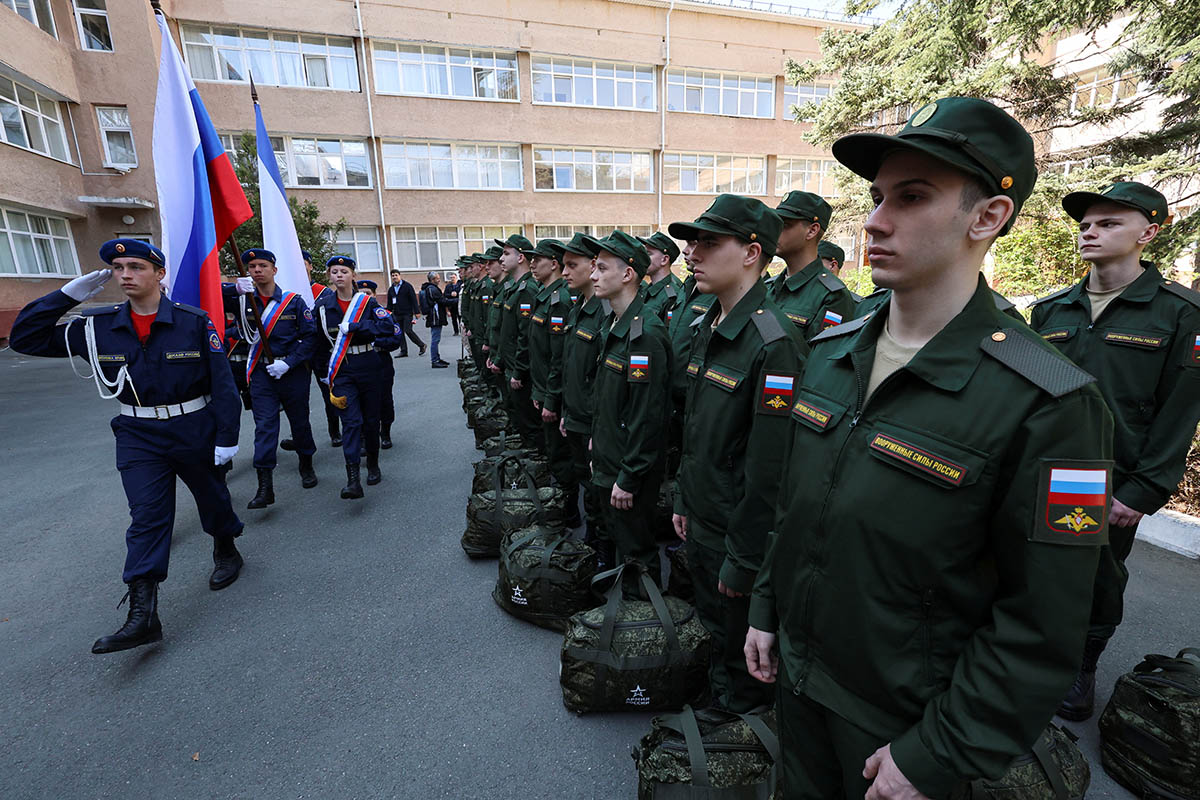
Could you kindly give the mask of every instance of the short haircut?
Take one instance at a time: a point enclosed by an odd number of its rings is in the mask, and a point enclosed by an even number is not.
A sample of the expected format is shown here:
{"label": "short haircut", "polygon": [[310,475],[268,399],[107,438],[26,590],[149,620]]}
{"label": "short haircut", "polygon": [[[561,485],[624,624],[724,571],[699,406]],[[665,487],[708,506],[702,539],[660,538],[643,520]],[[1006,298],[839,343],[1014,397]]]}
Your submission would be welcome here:
{"label": "short haircut", "polygon": [[995,196],[979,177],[963,173],[965,181],[960,194],[960,210],[964,212],[970,212],[979,201]]}
{"label": "short haircut", "polygon": [[395,275],[399,275],[401,274],[399,270],[394,269],[390,271],[390,274]]}

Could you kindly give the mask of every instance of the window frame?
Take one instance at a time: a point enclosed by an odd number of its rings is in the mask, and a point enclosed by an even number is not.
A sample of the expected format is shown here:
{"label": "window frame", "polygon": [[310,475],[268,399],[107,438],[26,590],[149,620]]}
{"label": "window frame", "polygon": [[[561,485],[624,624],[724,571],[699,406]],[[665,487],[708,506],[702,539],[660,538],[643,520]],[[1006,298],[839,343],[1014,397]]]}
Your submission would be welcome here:
{"label": "window frame", "polygon": [[[375,186],[372,170],[371,146],[369,139],[318,135],[269,135],[271,145],[277,161],[285,187],[303,190],[373,190]],[[354,186],[349,184],[349,173],[345,165],[346,155],[344,151],[347,143],[363,145],[362,159],[366,170],[367,184],[363,186]],[[317,160],[317,176],[320,184],[298,183],[297,156],[312,157]],[[342,159],[341,171],[348,181],[344,184],[324,183],[323,158],[334,155]],[[310,153],[296,153],[294,146],[296,141],[313,142],[314,150]],[[337,153],[323,153],[320,148],[320,142],[336,142],[340,145]],[[274,149],[277,141],[281,143],[284,149],[280,150]]]}
{"label": "window frame", "polygon": [[[531,103],[534,105],[657,113],[659,105],[658,71],[655,65],[615,60],[604,60],[542,54],[530,56]],[[600,65],[608,65],[615,69],[612,77],[614,105],[603,105],[598,102],[588,103],[550,101],[538,99],[536,85],[537,75],[549,75],[552,85],[555,77],[570,77],[573,99],[575,95],[575,79],[589,77],[585,75],[577,75],[575,70],[578,65],[589,65],[593,100],[599,100],[598,82],[609,77],[599,74]],[[637,104],[637,91],[639,83],[648,83],[651,93],[651,105],[647,109]],[[632,105],[621,105],[616,103],[619,93],[619,83],[632,85]],[[614,73],[622,67],[628,67],[634,70],[634,78],[620,78]],[[562,61],[570,64],[571,72],[559,73],[555,68]],[[638,80],[638,70],[650,69],[650,80]],[[549,67],[544,69],[539,67],[539,61],[549,62]],[[555,93],[551,85],[551,95]]]}
{"label": "window frame", "polygon": [[[1071,114],[1083,108],[1110,108],[1120,102],[1124,102],[1136,96],[1140,89],[1141,81],[1121,73],[1111,74],[1107,65],[1101,65],[1072,75],[1075,80],[1069,106]],[[1105,87],[1109,88],[1109,98],[1103,103],[1098,102],[1099,91]],[[1082,106],[1078,103],[1080,92],[1085,90],[1089,93],[1089,101]],[[1129,83],[1133,86],[1132,94],[1126,94]],[[1090,75],[1088,80],[1082,80]]]}
{"label": "window frame", "polygon": [[[833,198],[838,197],[836,182],[831,173],[837,163],[836,159],[813,155],[776,155],[775,182],[774,189],[775,195],[781,197],[794,190],[806,191],[814,193],[826,198]],[[798,170],[790,167],[785,172],[781,170],[781,165],[785,162],[817,162],[821,165],[816,173],[818,189],[813,189],[806,186],[796,187],[790,182],[786,187],[781,185],[780,179],[781,175],[793,176],[797,174],[806,175],[813,174],[807,168]]]}
{"label": "window frame", "polygon": [[[220,77],[221,69],[220,50],[234,50],[216,43],[216,29],[236,31],[239,43],[236,49],[240,56],[242,72],[248,76],[253,69],[251,53],[270,53],[273,73],[268,80],[256,73],[254,79],[256,84],[282,88],[362,93],[362,77],[359,73],[358,49],[354,38],[271,28],[243,27],[235,24],[223,25],[193,21],[180,21],[179,26],[182,54],[190,76],[194,82],[233,84],[248,84],[248,77],[239,79]],[[310,83],[309,58],[324,58],[326,79],[332,84],[332,78],[337,73],[333,66],[334,59],[345,60],[353,64],[354,85],[345,87],[330,85],[323,86]],[[281,54],[295,57],[304,80],[303,84],[279,83]],[[213,58],[212,65],[218,77],[197,77],[191,48],[208,48]],[[330,39],[346,43],[353,52],[351,56],[336,56],[331,53]],[[264,35],[269,43],[267,48],[248,46],[246,32]],[[323,40],[324,53],[311,53],[306,51],[306,38]],[[277,36],[296,37],[295,48],[277,46]],[[210,39],[205,42],[190,41],[188,37],[195,29],[201,29]]]}
{"label": "window frame", "polygon": [[[524,191],[524,155],[522,145],[517,142],[486,142],[459,140],[446,141],[434,140],[405,139],[401,140],[383,140],[381,148],[381,162],[385,189],[403,191],[462,191],[515,192]],[[388,160],[402,160],[407,164],[420,160],[421,156],[409,156],[406,151],[410,147],[432,147],[430,146],[450,147],[449,159],[437,158],[430,154],[423,158],[428,165],[428,172],[432,183],[434,176],[433,161],[449,161],[451,186],[425,185],[412,185],[411,180],[412,171],[409,167],[410,185],[394,185],[389,182]],[[502,186],[466,186],[459,183],[459,165],[461,161],[473,160],[476,166],[476,179],[481,178],[481,165],[494,162],[478,155],[478,148],[497,148],[498,154],[495,162]],[[515,160],[503,157],[503,149],[516,149],[518,157],[515,162],[517,166],[519,185],[515,187],[503,185],[505,163],[511,165]],[[388,154],[388,146],[403,146],[406,152],[402,155]],[[475,148],[477,152],[474,157],[457,155],[462,148]]]}
{"label": "window frame", "polygon": [[[815,102],[818,106],[827,100],[834,90],[835,86],[834,81],[814,81],[802,84],[790,84],[785,79],[783,93],[783,120],[806,121],[791,112],[793,106],[799,107],[804,104],[800,101],[800,89],[804,87],[813,89],[811,96],[806,95],[804,102]],[[795,95],[795,102],[789,102],[789,95]],[[817,94],[820,89],[825,90],[823,95]]]}
{"label": "window frame", "polygon": [[[690,67],[671,67],[665,70],[666,78],[666,96],[663,100],[665,108],[668,112],[753,119],[775,119],[775,109],[776,93],[775,86],[776,76],[731,72]],[[755,95],[754,110],[758,109],[758,95],[762,90],[757,87],[759,81],[768,81],[770,85],[770,101],[767,106],[771,111],[768,115],[733,113],[723,110],[727,91],[735,91],[740,106],[742,92],[751,91]],[[683,108],[672,108],[670,103],[671,87],[681,83],[683,88]],[[700,109],[692,111],[687,108],[688,88],[700,90]],[[705,95],[711,90],[716,92],[717,111],[705,111]],[[754,80],[756,85],[753,89],[740,85],[743,80]],[[699,84],[688,83],[689,79],[698,75]],[[738,86],[726,86],[728,80],[737,80]],[[715,85],[709,85],[708,80],[715,77],[716,81]],[[680,81],[676,82],[671,79],[679,75]]]}
{"label": "window frame", "polygon": [[[334,248],[344,248],[348,245],[351,252],[339,251],[344,254],[349,255],[355,259],[359,270],[370,272],[386,272],[388,268],[385,259],[384,247],[379,235],[379,225],[353,225],[347,224],[335,237],[331,230],[329,240]],[[360,245],[368,245],[373,244],[376,248],[378,263],[378,267],[364,266],[359,249]],[[370,231],[374,240],[368,240],[365,236],[365,231]],[[340,237],[350,236],[348,242]]]}
{"label": "window frame", "polygon": [[[79,44],[81,49],[87,52],[97,52],[110,53],[115,52],[115,43],[113,39],[112,28],[108,15],[107,6],[107,0],[101,0],[105,6],[102,10],[96,9],[80,9],[79,0],[72,0],[72,6],[76,24],[76,32],[79,38]],[[88,40],[83,27],[83,16],[102,17],[108,34],[108,38],[111,46],[107,49],[101,48],[95,48],[87,46]]]}
{"label": "window frame", "polygon": [[[436,271],[456,271],[454,263],[458,256],[472,250],[477,242],[481,245],[481,251],[489,247],[493,238],[506,238],[514,233],[523,234],[523,226],[519,223],[491,224],[477,224],[449,225],[389,225],[393,260],[391,268],[406,273]],[[438,255],[438,264],[422,264],[419,244],[435,242]],[[417,264],[409,265],[400,257],[400,244],[412,244]],[[437,239],[421,239],[418,231],[422,229],[435,229]],[[413,231],[414,239],[401,239],[398,234],[402,231]],[[468,229],[478,229],[483,239],[467,236]],[[442,231],[454,230],[456,239],[442,238]],[[489,237],[488,230],[500,228],[500,235]],[[443,253],[442,248],[453,245],[454,254]],[[449,259],[442,261],[443,254]]]}
{"label": "window frame", "polygon": [[[412,97],[496,103],[521,103],[520,70],[518,51],[437,44],[399,40],[371,39],[371,67],[374,93],[381,96]],[[426,50],[440,50],[445,67],[444,78],[448,93],[404,91],[404,60],[401,56],[401,47],[417,48],[422,52],[420,61],[422,80],[426,86]],[[490,57],[498,96],[499,88],[498,71],[511,72],[515,97],[511,98],[479,96],[476,92],[471,96],[453,93],[454,80],[452,66],[470,67],[473,88],[479,88],[474,69],[487,69],[487,65],[475,65],[474,60]],[[383,84],[379,77],[380,48],[390,48],[395,58],[383,57],[383,61],[394,63],[396,69],[395,90],[381,88]],[[451,51],[466,51],[471,63],[466,65],[453,63]],[[499,55],[511,58],[513,65],[512,69],[496,67],[495,61]]]}
{"label": "window frame", "polygon": [[18,16],[53,38],[58,39],[57,25],[54,16],[50,0],[42,0],[49,24],[49,30],[41,24],[40,18],[41,14],[38,9],[38,0],[28,0],[29,8],[35,19],[30,19],[16,9],[16,0],[0,0],[1,4],[13,11]]}
{"label": "window frame", "polygon": [[[534,225],[535,242],[548,238],[557,239],[561,241],[569,241],[576,232],[583,233],[594,236],[606,236],[614,230],[621,230],[633,236],[640,237],[648,237],[658,230],[656,226],[649,224],[582,224],[560,223],[540,223]],[[539,235],[538,228],[556,228],[555,234],[543,231],[544,235]],[[568,232],[562,234],[563,229]]]}
{"label": "window frame", "polygon": [[[127,170],[139,167],[138,158],[132,123],[125,127],[105,127],[101,112],[105,110],[114,109],[123,110],[128,118],[129,111],[127,106],[99,106],[95,107],[103,154],[104,155],[103,166],[109,168]],[[130,141],[130,148],[133,153],[133,163],[119,163],[112,160],[107,135],[108,131],[117,132],[128,132]]]}
{"label": "window frame", "polygon": [[[78,254],[69,219],[47,212],[34,211],[5,204],[0,204],[0,247],[7,247],[16,272],[0,271],[0,279],[9,278],[73,278],[82,274]],[[16,246],[15,236],[28,236],[35,260],[45,257],[33,242],[49,240],[49,251],[53,256],[57,267],[60,260],[60,250],[55,245],[55,240],[64,243],[69,249],[69,253],[73,259],[74,272],[48,272],[39,270],[34,272],[21,272],[20,267],[20,252]],[[33,231],[33,224],[29,219],[32,215],[46,220],[51,232],[47,235]],[[28,230],[20,231],[10,224],[8,214],[19,214],[25,216]],[[54,234],[51,220],[61,223],[65,227],[66,235]]]}
{"label": "window frame", "polygon": [[[660,179],[662,183],[662,194],[682,195],[732,193],[754,196],[769,196],[767,191],[768,157],[764,155],[718,152],[672,151],[668,150],[663,152],[663,161]],[[718,160],[723,158],[734,159],[744,159],[761,162],[762,184],[759,191],[752,191],[748,185],[744,191],[734,188],[733,183],[738,178],[733,174],[734,166],[730,164],[730,181],[729,188],[718,188],[717,170],[721,168]],[[667,190],[667,175],[670,168],[680,170],[680,186],[682,186],[682,173],[685,168],[694,168],[697,172],[697,189],[693,191],[680,189],[674,190]],[[713,173],[713,181],[712,188],[701,188],[699,181],[701,169],[710,169]],[[688,165],[682,163],[682,158],[713,158],[712,167],[700,164]],[[667,158],[671,156],[681,159],[680,163],[668,166]],[[746,171],[747,182],[752,174],[748,165]]]}
{"label": "window frame", "polygon": [[[556,192],[602,194],[651,194],[655,192],[656,171],[653,151],[603,147],[534,145],[531,150],[531,160],[534,173],[534,192]],[[593,188],[597,185],[600,165],[606,163],[612,168],[614,189],[579,189],[575,177],[578,165],[590,166]],[[550,170],[555,185],[548,188],[538,187],[538,166],[547,162],[538,159],[538,151],[550,151],[552,155]],[[630,173],[629,188],[616,188],[616,169],[619,165],[616,158],[617,154],[626,154],[630,156],[629,169]],[[639,155],[648,160],[645,165],[649,169],[648,187],[644,189],[635,189],[637,168],[636,159]],[[568,188],[558,188],[558,169],[565,169],[568,162],[571,166],[572,186]],[[608,153],[614,158],[610,163],[598,160],[597,153]],[[561,152],[571,152],[571,162],[560,161],[557,156]],[[579,153],[591,153],[591,161],[579,161]]]}
{"label": "window frame", "polygon": [[[7,103],[17,109],[17,117],[21,123],[26,143],[22,144],[10,140],[6,131],[7,126],[0,119],[0,143],[15,147],[63,163],[72,164],[70,147],[66,134],[60,102],[28,86],[6,76],[0,75],[0,103]],[[48,145],[46,151],[39,150],[31,146],[28,125],[27,114],[32,114],[37,118],[41,140]],[[48,130],[45,124],[47,120],[57,125],[64,156],[60,157],[54,154],[49,146]],[[29,106],[20,98],[22,89],[34,96],[36,106]],[[41,110],[43,102],[51,105],[55,110],[56,118],[52,119]],[[3,94],[3,83],[8,83],[13,87],[11,97]]]}

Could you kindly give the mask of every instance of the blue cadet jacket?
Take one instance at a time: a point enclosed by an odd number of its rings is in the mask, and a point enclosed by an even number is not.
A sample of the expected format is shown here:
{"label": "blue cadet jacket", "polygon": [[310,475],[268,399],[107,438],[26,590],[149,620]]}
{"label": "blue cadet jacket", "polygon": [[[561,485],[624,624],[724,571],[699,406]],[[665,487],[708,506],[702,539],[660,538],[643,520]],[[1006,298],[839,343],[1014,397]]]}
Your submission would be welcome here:
{"label": "blue cadet jacket", "polygon": [[[283,360],[291,369],[313,357],[316,346],[316,331],[312,313],[305,304],[301,294],[296,294],[280,312],[268,338],[269,347],[275,360]],[[246,297],[248,303],[251,297],[255,298],[260,316],[266,311],[257,290],[251,295],[239,295],[234,284],[222,283],[222,291],[225,309],[234,313],[239,329],[241,325],[240,297]],[[277,285],[271,298],[278,303],[284,298],[284,292]],[[246,307],[246,320],[253,325],[251,311]],[[265,359],[261,359],[259,364],[265,366]]]}
{"label": "blue cadet jacket", "polygon": [[[133,326],[129,302],[85,311],[82,316],[95,318],[96,363],[91,364],[112,382],[124,366],[130,379],[117,398],[121,403],[149,407],[182,403],[207,395],[212,396],[208,407],[216,421],[216,446],[231,447],[238,444],[241,403],[219,335],[204,310],[174,302],[163,296],[145,346],[140,342]],[[56,324],[64,313],[79,304],[57,289],[23,308],[13,326],[9,341],[15,351],[34,356],[56,357],[79,356],[88,360],[84,320],[73,320],[61,325]],[[160,424],[158,420],[130,418],[129,423]]]}
{"label": "blue cadet jacket", "polygon": [[[317,332],[313,368],[319,378],[324,379],[328,372],[330,354],[338,335],[338,327],[344,315],[338,303],[336,292],[323,294],[315,303],[313,311]],[[377,302],[374,297],[370,297],[360,321],[350,324],[351,337],[350,346],[373,345],[377,337],[393,336],[395,323],[391,313]],[[379,360],[371,347],[372,364]],[[356,354],[348,352],[347,359],[353,359]]]}

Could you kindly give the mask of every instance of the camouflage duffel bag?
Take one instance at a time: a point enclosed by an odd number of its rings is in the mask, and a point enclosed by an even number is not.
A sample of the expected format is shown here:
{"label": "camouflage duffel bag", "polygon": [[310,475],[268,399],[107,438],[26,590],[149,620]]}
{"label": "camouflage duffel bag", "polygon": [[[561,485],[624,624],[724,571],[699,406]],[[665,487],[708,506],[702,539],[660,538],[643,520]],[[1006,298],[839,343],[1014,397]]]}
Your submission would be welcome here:
{"label": "camouflage duffel bag", "polygon": [[1002,776],[994,780],[978,779],[964,785],[951,794],[951,800],[1082,800],[1090,784],[1090,768],[1085,757],[1075,744],[1077,737],[1069,731],[1051,724],[1042,733],[1030,752],[1015,759]]}
{"label": "camouflage duffel bag", "polygon": [[783,795],[778,789],[778,763],[780,751],[774,710],[758,714],[723,714],[712,720],[698,718],[690,706],[685,706],[681,713],[657,717],[652,721],[652,731],[644,736],[632,754],[638,768],[638,800],[773,800]]}
{"label": "camouflage duffel bag", "polygon": [[468,358],[461,358],[457,360],[457,376],[461,379],[465,379],[472,376],[478,375],[478,369],[472,359]]}
{"label": "camouflage duffel bag", "polygon": [[1155,654],[1147,655],[1140,664],[1117,680],[1113,693],[1099,720],[1102,765],[1107,774],[1140,797],[1194,800],[1200,797],[1200,648],[1185,648],[1174,658]]}
{"label": "camouflage duffel bag", "polygon": [[[529,473],[515,456],[506,456],[495,468],[495,488],[471,495],[466,508],[467,526],[461,540],[462,549],[472,558],[494,558],[499,556],[499,547],[504,534],[537,525],[543,525],[558,530],[564,529],[564,493],[556,488],[537,488]],[[501,478],[507,468],[516,469],[521,476],[521,487],[515,489],[502,485]]]}
{"label": "camouflage duffel bag", "polygon": [[[550,486],[552,482],[548,460],[539,454],[531,454],[526,451],[516,451],[508,450],[496,455],[487,456],[474,464],[474,474],[471,493],[480,493],[495,488],[495,470],[500,463],[510,456],[515,456],[532,477],[536,486],[540,488]],[[502,484],[511,488],[517,488],[520,475],[510,464],[502,478]]]}
{"label": "camouflage duffel bag", "polygon": [[502,410],[498,410],[493,413],[475,415],[472,428],[476,443],[476,447],[482,449],[485,442],[489,439],[495,438],[505,433],[509,423],[507,414]]}
{"label": "camouflage duffel bag", "polygon": [[667,589],[668,594],[690,602],[694,601],[694,588],[692,579],[689,569],[685,542],[678,541],[674,544],[670,545],[665,548],[669,566]]}
{"label": "camouflage duffel bag", "polygon": [[539,526],[525,530],[515,531],[506,535],[500,546],[499,575],[493,594],[494,601],[508,613],[543,627],[563,632],[570,616],[591,606],[594,602],[590,584],[597,570],[597,556],[594,550],[582,542],[571,539],[567,531]]}
{"label": "camouflage duffel bag", "polygon": [[526,446],[520,435],[503,431],[482,441],[477,447],[487,457],[509,454],[514,455],[520,455],[532,458],[537,453],[534,449]]}
{"label": "camouflage duffel bag", "polygon": [[[595,576],[594,585],[614,577],[604,605],[571,616],[561,650],[560,682],[565,707],[571,712],[673,710],[696,701],[706,693],[711,639],[692,607],[680,599],[663,595],[641,566],[632,563]],[[636,571],[647,600],[625,600],[623,588],[625,570]]]}

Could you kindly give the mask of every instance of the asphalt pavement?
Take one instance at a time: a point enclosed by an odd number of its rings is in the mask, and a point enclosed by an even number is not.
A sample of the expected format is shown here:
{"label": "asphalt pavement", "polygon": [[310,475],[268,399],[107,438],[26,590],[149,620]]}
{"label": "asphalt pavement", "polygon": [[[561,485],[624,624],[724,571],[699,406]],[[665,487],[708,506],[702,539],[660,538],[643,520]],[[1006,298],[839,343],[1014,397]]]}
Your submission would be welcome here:
{"label": "asphalt pavement", "polygon": [[[637,780],[629,750],[649,727],[650,713],[575,716],[563,709],[557,678],[561,636],[509,617],[491,601],[495,561],[470,562],[458,547],[475,452],[461,409],[455,370],[433,370],[415,351],[397,362],[395,448],[382,452],[383,481],[358,502],[338,499],[345,478],[341,450],[330,449],[317,396],[312,394],[318,488],[301,490],[294,454],[280,453],[275,505],[264,511],[244,510],[256,486],[250,459],[254,424],[246,413],[230,488],[247,532],[237,542],[247,562],[237,583],[219,593],[208,590],[212,541],[201,529],[190,494],[180,485],[170,578],[159,589],[164,641],[123,653],[94,657],[90,643],[123,623],[121,572],[128,515],[107,426],[114,404],[97,399],[93,383],[75,378],[66,362],[0,352],[0,450],[5,476],[0,512],[0,794],[4,799],[58,798],[456,798],[634,798]],[[1200,563],[1140,542],[1129,563],[1133,574],[1125,623],[1101,663],[1099,703],[1105,702],[1115,679],[1148,652],[1170,652],[1199,643]],[[1071,725],[1093,767],[1092,798],[1128,798],[1102,773],[1094,722]],[[460,342],[447,335],[442,356],[453,363]]]}

